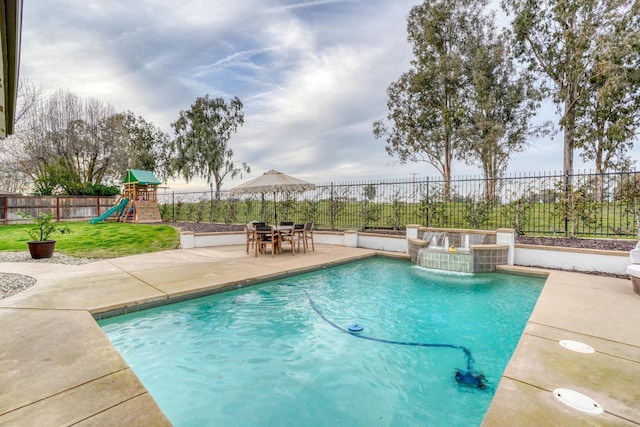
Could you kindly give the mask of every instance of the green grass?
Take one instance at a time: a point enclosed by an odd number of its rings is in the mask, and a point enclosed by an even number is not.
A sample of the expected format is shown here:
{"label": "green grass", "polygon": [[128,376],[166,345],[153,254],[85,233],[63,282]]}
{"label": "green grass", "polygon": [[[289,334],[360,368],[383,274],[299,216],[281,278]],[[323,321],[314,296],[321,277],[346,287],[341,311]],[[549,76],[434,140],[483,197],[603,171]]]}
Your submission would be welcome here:
{"label": "green grass", "polygon": [[[76,222],[74,223],[63,223],[71,229],[71,234],[65,234],[55,233],[50,237],[56,241],[56,251],[75,257],[98,258],[109,258],[174,249],[179,247],[179,232],[172,227],[165,225],[136,224],[107,222],[92,225],[88,222]],[[22,225],[14,225],[0,226],[0,251],[28,251],[26,242],[31,240],[26,230],[33,228],[32,223]]]}
{"label": "green grass", "polygon": [[[522,203],[517,213],[513,204],[491,205],[484,215],[480,215],[476,205],[475,215],[468,215],[474,205],[462,202],[434,202],[429,205],[428,220],[425,206],[415,202],[403,202],[396,205],[390,202],[365,202],[319,200],[311,202],[307,201],[279,202],[277,206],[279,220],[293,221],[297,223],[314,222],[316,228],[342,230],[346,229],[381,228],[397,227],[404,228],[408,224],[416,224],[447,228],[478,228],[486,230],[494,230],[498,228],[516,228],[530,236],[564,235],[564,218],[559,203],[543,202]],[[569,234],[575,229],[575,237],[594,238],[612,238],[635,239],[637,233],[635,207],[633,203],[614,201],[596,203],[578,204],[568,223]],[[164,219],[170,221],[175,217],[177,221],[206,222],[213,216],[215,222],[237,223],[242,224],[252,220],[273,221],[273,200],[266,200],[263,214],[262,203],[254,199],[250,202],[234,200],[215,202],[214,215],[211,215],[211,202],[204,200],[199,202],[179,202],[160,205],[160,210]],[[375,214],[366,216],[365,205]]]}

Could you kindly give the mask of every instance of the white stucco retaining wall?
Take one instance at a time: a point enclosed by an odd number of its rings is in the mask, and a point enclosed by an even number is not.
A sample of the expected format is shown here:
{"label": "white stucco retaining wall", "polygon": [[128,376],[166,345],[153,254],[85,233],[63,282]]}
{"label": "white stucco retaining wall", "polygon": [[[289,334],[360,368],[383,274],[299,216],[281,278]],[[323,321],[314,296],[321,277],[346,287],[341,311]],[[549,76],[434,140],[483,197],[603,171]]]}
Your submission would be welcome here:
{"label": "white stucco retaining wall", "polygon": [[[404,236],[387,236],[358,233],[354,231],[349,231],[345,232],[314,232],[314,243],[355,247],[377,250],[406,253],[408,249],[407,241]],[[242,244],[246,244],[246,234],[242,232],[216,233],[202,233],[182,232],[180,236],[180,247],[183,249],[217,246]]]}
{"label": "white stucco retaining wall", "polygon": [[[615,274],[626,274],[626,269],[630,262],[628,252],[566,248],[528,245],[515,245],[513,260],[515,265],[571,270],[583,272],[597,271]],[[391,236],[362,233],[351,230],[346,232],[314,232],[314,243],[354,247],[369,249],[401,253],[407,254],[408,250],[407,238],[400,236]],[[208,233],[196,234],[189,232],[182,232],[180,238],[181,248],[186,249],[197,247],[221,246],[226,245],[243,245],[246,241],[246,236],[244,232],[230,233]]]}
{"label": "white stucco retaining wall", "polygon": [[630,263],[628,252],[582,249],[564,248],[545,246],[523,245],[516,245],[515,252],[515,264],[525,266],[535,266],[547,268],[552,268],[584,272],[597,271],[616,274],[625,274],[626,268]]}
{"label": "white stucco retaining wall", "polygon": [[244,232],[238,233],[229,232],[213,233],[199,233],[195,234],[191,232],[181,232],[180,237],[180,247],[183,249],[188,249],[204,247],[245,244],[246,242],[246,235]]}
{"label": "white stucco retaining wall", "polygon": [[362,233],[358,233],[358,247],[362,248],[385,251],[407,253],[408,251],[408,244],[407,239],[403,236],[384,236]]}
{"label": "white stucco retaining wall", "polygon": [[345,244],[345,237],[344,233],[340,232],[320,232],[314,231],[314,243],[325,244],[337,245],[344,246]]}

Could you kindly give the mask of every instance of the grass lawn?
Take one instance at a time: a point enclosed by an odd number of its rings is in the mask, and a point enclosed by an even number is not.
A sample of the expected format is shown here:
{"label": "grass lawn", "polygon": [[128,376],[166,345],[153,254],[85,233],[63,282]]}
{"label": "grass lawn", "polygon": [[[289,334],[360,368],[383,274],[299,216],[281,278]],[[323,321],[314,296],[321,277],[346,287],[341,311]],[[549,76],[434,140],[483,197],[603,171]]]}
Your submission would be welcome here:
{"label": "grass lawn", "polygon": [[[58,223],[67,226],[71,229],[71,234],[54,233],[50,238],[57,241],[56,251],[75,257],[98,258],[109,258],[174,249],[179,247],[179,232],[171,226],[150,224],[138,224],[107,222],[92,224],[88,222],[75,222],[73,223]],[[0,251],[29,251],[26,242],[31,240],[27,231],[34,227],[31,223],[22,225],[14,225],[0,226]]]}

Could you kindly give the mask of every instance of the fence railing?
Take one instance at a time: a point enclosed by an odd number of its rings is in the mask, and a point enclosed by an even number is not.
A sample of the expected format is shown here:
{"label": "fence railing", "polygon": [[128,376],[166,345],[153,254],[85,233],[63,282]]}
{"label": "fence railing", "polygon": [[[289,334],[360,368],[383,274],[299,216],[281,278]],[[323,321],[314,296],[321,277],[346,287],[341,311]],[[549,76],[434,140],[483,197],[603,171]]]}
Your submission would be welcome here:
{"label": "fence railing", "polygon": [[[274,194],[233,196],[224,190],[217,199],[215,191],[187,192],[159,192],[157,196],[163,221],[245,223],[253,220],[276,221],[314,222],[317,228],[337,230],[352,229],[404,229],[407,224],[418,224],[431,227],[484,229],[513,228],[522,235],[561,235],[577,237],[612,237],[637,238],[640,215],[640,174],[634,171],[603,174],[577,173],[572,175],[556,173],[516,174],[493,181],[475,177],[453,178],[448,186],[441,178],[386,180],[352,182],[333,182],[317,184],[315,190],[300,193],[288,192]],[[0,224],[18,224],[26,221],[17,213],[26,212],[35,216],[42,212],[53,214],[57,221],[88,220],[112,206],[117,197],[55,196],[50,197],[0,196]]]}
{"label": "fence railing", "polygon": [[224,191],[217,200],[214,191],[194,192],[167,192],[158,195],[162,216],[165,221],[244,223],[253,220],[275,221],[276,212],[278,221],[314,222],[317,228],[338,230],[345,229],[403,229],[408,224],[418,224],[434,227],[483,229],[514,228],[519,234],[635,238],[638,233],[640,177],[636,171],[603,174],[579,173],[572,175],[557,173],[523,174],[513,175],[494,180],[479,178],[453,178],[448,186],[442,179],[436,178],[329,183],[318,184],[316,190],[299,193],[287,192],[274,194],[233,196]]}

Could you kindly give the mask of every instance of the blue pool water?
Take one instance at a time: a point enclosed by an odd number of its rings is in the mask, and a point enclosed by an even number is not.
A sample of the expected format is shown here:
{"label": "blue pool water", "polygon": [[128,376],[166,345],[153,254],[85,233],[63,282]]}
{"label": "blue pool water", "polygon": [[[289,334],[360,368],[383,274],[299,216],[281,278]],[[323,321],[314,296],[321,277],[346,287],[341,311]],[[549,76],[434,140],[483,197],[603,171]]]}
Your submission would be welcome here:
{"label": "blue pool water", "polygon": [[[100,325],[175,426],[479,426],[504,369],[516,345],[544,283],[542,279],[498,274],[453,275],[422,269],[404,261],[375,258],[241,289],[100,321]],[[485,375],[487,387],[482,389],[457,384],[455,370],[468,368],[466,355],[462,348],[470,350],[472,369]],[[377,340],[361,339],[343,331],[356,324],[364,327],[360,335]],[[400,345],[395,343],[442,344],[446,346]]]}

